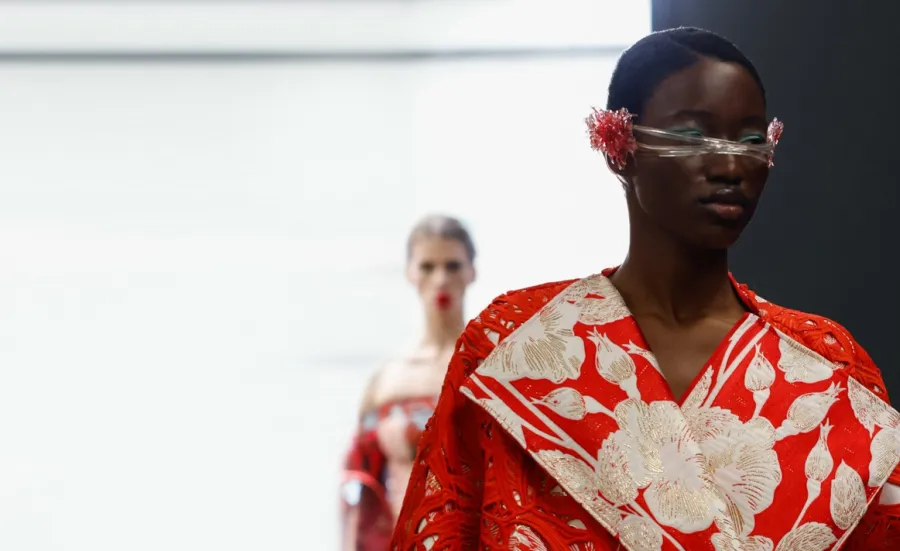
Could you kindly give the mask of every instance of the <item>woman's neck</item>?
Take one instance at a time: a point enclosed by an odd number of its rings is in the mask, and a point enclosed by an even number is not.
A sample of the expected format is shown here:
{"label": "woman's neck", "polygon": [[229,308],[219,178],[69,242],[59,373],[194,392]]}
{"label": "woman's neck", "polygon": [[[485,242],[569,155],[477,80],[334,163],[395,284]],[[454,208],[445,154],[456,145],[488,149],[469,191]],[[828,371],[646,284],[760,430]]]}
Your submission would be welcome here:
{"label": "woman's neck", "polygon": [[420,344],[421,349],[435,350],[436,355],[453,348],[464,328],[464,319],[461,311],[456,312],[427,312],[425,318],[425,333]]}
{"label": "woman's neck", "polygon": [[674,324],[688,324],[709,316],[727,315],[743,308],[733,289],[729,276],[727,250],[702,249],[688,245],[661,231],[646,233],[632,232],[628,254],[621,266],[610,278],[635,315],[649,315]]}

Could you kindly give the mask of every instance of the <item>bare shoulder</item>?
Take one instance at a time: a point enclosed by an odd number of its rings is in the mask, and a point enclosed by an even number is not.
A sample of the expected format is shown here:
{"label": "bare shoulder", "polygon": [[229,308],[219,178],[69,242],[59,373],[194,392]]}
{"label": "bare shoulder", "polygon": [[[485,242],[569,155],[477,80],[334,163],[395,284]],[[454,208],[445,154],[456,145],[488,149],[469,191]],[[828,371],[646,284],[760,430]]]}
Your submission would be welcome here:
{"label": "bare shoulder", "polygon": [[379,392],[379,386],[384,369],[384,363],[377,365],[368,378],[363,393],[359,408],[360,415],[363,416],[374,410],[378,407],[377,397]]}
{"label": "bare shoulder", "polygon": [[407,400],[425,398],[438,395],[444,381],[450,357],[446,355],[437,356],[416,350],[401,356],[396,356],[386,360],[379,366],[371,392],[371,403],[373,407],[380,407],[386,404],[400,402]]}

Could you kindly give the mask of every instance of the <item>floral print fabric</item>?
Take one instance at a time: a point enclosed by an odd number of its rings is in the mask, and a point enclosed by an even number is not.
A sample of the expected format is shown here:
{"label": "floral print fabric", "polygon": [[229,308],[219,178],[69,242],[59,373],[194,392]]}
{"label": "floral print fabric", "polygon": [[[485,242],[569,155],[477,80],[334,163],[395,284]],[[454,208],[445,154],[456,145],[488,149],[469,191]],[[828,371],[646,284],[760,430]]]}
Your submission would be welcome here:
{"label": "floral print fabric", "polygon": [[777,307],[735,284],[749,310],[720,345],[680,402],[675,400],[624,301],[604,274],[577,281],[539,287],[502,297],[470,325],[460,342],[438,409],[425,436],[393,543],[395,550],[425,549],[616,550],[762,550],[889,549],[896,532],[895,507],[878,505],[877,496],[900,462],[900,415],[887,404],[881,379],[865,354],[840,327],[830,321]]}

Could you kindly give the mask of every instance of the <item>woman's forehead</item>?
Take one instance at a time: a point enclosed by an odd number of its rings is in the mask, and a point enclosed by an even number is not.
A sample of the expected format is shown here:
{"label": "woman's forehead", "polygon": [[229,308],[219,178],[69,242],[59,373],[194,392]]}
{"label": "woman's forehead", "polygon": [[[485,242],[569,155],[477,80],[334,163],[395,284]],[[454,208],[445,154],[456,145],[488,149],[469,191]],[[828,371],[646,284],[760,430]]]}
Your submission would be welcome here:
{"label": "woman's forehead", "polygon": [[422,236],[413,243],[411,252],[413,257],[422,260],[433,260],[466,258],[466,251],[465,247],[462,243],[455,239],[439,236]]}
{"label": "woman's forehead", "polygon": [[644,106],[642,117],[643,124],[650,124],[654,121],[673,121],[683,118],[712,118],[722,120],[739,120],[756,119],[765,120],[765,101],[759,85],[750,73],[739,64],[704,58],[689,67],[670,75],[659,84]]}

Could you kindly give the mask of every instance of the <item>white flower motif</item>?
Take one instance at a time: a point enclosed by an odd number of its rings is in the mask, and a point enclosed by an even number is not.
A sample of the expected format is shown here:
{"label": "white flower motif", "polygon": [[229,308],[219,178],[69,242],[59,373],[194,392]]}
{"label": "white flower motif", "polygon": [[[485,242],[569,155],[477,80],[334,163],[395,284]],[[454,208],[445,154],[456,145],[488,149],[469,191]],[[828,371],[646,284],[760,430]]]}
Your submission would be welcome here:
{"label": "white flower motif", "polygon": [[576,304],[582,311],[580,319],[585,325],[596,325],[610,323],[630,316],[631,314],[618,291],[609,279],[600,273],[581,280],[572,285],[564,291],[565,300]]}
{"label": "white flower motif", "polygon": [[745,424],[729,410],[717,407],[692,410],[687,415],[688,423],[706,458],[715,484],[726,503],[725,510],[730,518],[730,530],[740,537],[749,536],[755,525],[755,516],[767,509],[772,503],[775,491],[783,478],[777,454],[773,449],[775,441],[775,429],[766,418],[755,418]]}
{"label": "white flower motif", "polygon": [[657,359],[650,351],[645,349],[629,340],[625,347],[626,351],[630,354],[639,356],[645,359],[658,373],[662,374],[662,372]]}
{"label": "white flower motif", "polygon": [[812,480],[820,484],[826,480],[832,471],[834,462],[827,443],[830,432],[833,427],[826,420],[825,424],[820,426],[820,436],[807,458],[805,465],[805,473],[808,480]]}
{"label": "white flower motif", "polygon": [[872,440],[870,447],[871,459],[869,466],[869,487],[879,487],[886,483],[889,477],[900,461],[900,429],[893,428],[889,429],[881,429]]}
{"label": "white flower motif", "polygon": [[629,317],[631,314],[624,302],[617,295],[602,297],[585,297],[576,303],[581,309],[579,320],[586,325],[596,325],[605,324]]}
{"label": "white flower motif", "polygon": [[539,400],[533,402],[542,405],[552,410],[559,415],[568,419],[575,420],[581,420],[589,413],[603,413],[613,417],[614,415],[606,408],[591,396],[585,396],[573,388],[567,387],[560,387],[552,391]]}
{"label": "white flower motif", "polygon": [[828,437],[832,427],[827,421],[821,426],[819,438],[809,453],[805,462],[805,474],[807,478],[807,499],[796,520],[794,528],[799,526],[810,506],[820,496],[822,482],[826,480],[832,471],[834,462],[828,446]]}
{"label": "white flower motif", "polygon": [[774,546],[771,539],[761,536],[743,536],[736,538],[731,538],[721,533],[715,533],[711,538],[715,551],[772,551]]}
{"label": "white flower motif", "polygon": [[832,383],[826,391],[805,394],[797,398],[788,409],[786,418],[777,431],[777,436],[779,440],[789,436],[809,432],[821,424],[831,407],[837,400],[839,395],[843,390],[838,383]]}
{"label": "white flower motif", "polygon": [[528,320],[495,347],[478,369],[478,372],[500,380],[510,381],[523,378],[544,379],[559,383],[579,376],[585,357],[584,342],[573,335],[572,328],[578,319],[579,307],[562,300],[555,299]]}
{"label": "white flower motif", "polygon": [[848,381],[848,396],[854,413],[858,420],[868,431],[871,437],[876,426],[884,428],[896,428],[900,423],[900,414],[861,384],[851,377]]}
{"label": "white flower motif", "polygon": [[585,507],[598,522],[615,534],[615,528],[621,516],[620,512],[606,501],[600,497],[600,482],[596,473],[592,467],[580,459],[558,450],[541,450],[536,452],[534,456],[538,463],[560,483],[568,494]]}
{"label": "white flower motif", "polygon": [[575,389],[568,387],[560,387],[552,391],[536,402],[549,408],[562,417],[573,420],[580,420],[584,418],[587,412],[585,402],[585,398]]}
{"label": "white flower motif", "polygon": [[617,507],[631,503],[638,497],[638,489],[647,485],[651,480],[644,468],[643,459],[640,454],[634,450],[633,441],[625,431],[620,430],[613,433],[605,439],[598,453],[598,486],[602,494]]}
{"label": "white flower motif", "polygon": [[659,529],[646,519],[636,515],[626,515],[618,524],[619,539],[625,547],[631,551],[659,551],[662,549],[663,537]]}
{"label": "white flower motif", "polygon": [[811,522],[802,525],[790,531],[779,543],[775,551],[824,551],[838,540],[827,525],[815,522]]}
{"label": "white flower motif", "polygon": [[769,361],[761,352],[761,346],[757,343],[754,357],[745,372],[744,382],[747,389],[752,392],[756,406],[753,417],[758,417],[762,409],[770,394],[770,388],[775,380],[775,370]]}
{"label": "white flower motif", "polygon": [[833,365],[826,363],[823,359],[784,334],[779,333],[779,348],[781,356],[778,362],[778,368],[785,373],[785,380],[790,383],[800,382],[809,384],[824,381],[832,377],[833,373]]}
{"label": "white flower motif", "polygon": [[547,465],[554,474],[555,478],[563,484],[567,491],[573,494],[592,496],[598,492],[597,475],[591,466],[579,459],[561,451],[553,450],[539,450],[536,457],[543,463]]}
{"label": "white flower motif", "polygon": [[684,400],[683,405],[681,409],[685,412],[699,408],[708,395],[712,385],[713,369],[710,367],[706,367],[700,379]]}
{"label": "white flower motif", "polygon": [[[642,477],[651,480],[642,494],[650,511],[660,524],[673,527],[684,533],[693,533],[707,529],[713,522],[717,499],[717,494],[705,461],[696,442],[692,438],[685,419],[677,405],[669,401],[659,401],[647,404],[631,398],[617,404],[615,412],[619,425],[632,440],[634,449],[640,453],[644,466],[642,471],[630,470],[637,482],[643,482]],[[633,454],[630,461],[636,463]]]}
{"label": "white flower motif", "polygon": [[835,524],[843,530],[851,530],[865,513],[867,506],[867,498],[862,479],[855,470],[842,461],[838,468],[831,486],[830,510]]}
{"label": "white flower motif", "polygon": [[613,342],[605,335],[601,334],[595,329],[588,335],[588,339],[596,345],[595,364],[597,370],[602,377],[609,382],[620,386],[630,398],[640,400],[640,394],[637,387],[636,368],[634,361],[626,351]]}
{"label": "white flower motif", "polygon": [[564,290],[562,294],[564,300],[574,304],[581,301],[590,290],[598,286],[598,280],[605,279],[605,277],[601,274],[596,274],[577,281],[573,283]]}

